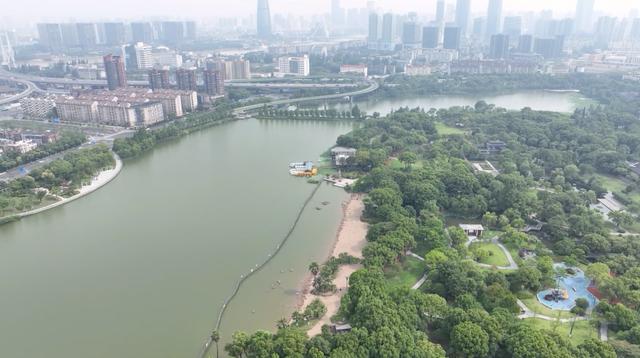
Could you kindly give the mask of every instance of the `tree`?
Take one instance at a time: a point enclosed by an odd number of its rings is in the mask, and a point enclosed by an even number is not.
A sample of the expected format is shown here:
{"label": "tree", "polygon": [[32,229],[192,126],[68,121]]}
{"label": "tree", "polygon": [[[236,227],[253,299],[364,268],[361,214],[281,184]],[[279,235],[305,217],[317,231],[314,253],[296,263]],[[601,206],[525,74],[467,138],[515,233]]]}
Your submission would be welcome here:
{"label": "tree", "polygon": [[489,352],[489,338],[487,333],[477,324],[470,322],[463,322],[454,327],[451,333],[451,347],[456,357],[475,358],[473,357],[482,358],[487,356]]}
{"label": "tree", "polygon": [[247,351],[247,347],[249,342],[249,336],[244,332],[238,331],[240,332],[235,332],[232,336],[232,342],[225,345],[225,350],[231,357],[241,358],[245,356]]}
{"label": "tree", "polygon": [[316,262],[312,262],[309,266],[309,271],[315,276],[317,276],[320,270],[320,267],[318,263]]}
{"label": "tree", "polygon": [[417,162],[418,158],[416,154],[412,152],[408,151],[404,152],[400,155],[399,160],[404,163],[407,168],[411,167],[411,166]]}
{"label": "tree", "polygon": [[580,358],[615,358],[618,356],[612,346],[605,342],[602,342],[594,338],[590,338],[585,341],[577,346],[578,350],[577,356]]}
{"label": "tree", "polygon": [[625,211],[613,211],[608,214],[608,215],[612,222],[619,228],[622,226],[627,226],[633,224],[634,220],[633,216],[628,213]]}
{"label": "tree", "polygon": [[219,357],[219,349],[218,344],[220,339],[220,335],[218,331],[216,330],[214,330],[211,335],[210,337],[212,342],[214,342],[216,346],[216,357]]}

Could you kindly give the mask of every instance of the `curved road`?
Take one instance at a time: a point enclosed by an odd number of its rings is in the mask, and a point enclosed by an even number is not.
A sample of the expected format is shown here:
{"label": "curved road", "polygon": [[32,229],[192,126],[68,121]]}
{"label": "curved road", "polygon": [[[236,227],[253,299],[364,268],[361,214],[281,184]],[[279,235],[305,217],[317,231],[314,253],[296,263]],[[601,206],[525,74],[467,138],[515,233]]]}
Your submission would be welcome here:
{"label": "curved road", "polygon": [[0,71],[0,78],[7,79],[5,80],[11,81],[22,84],[22,85],[26,86],[26,90],[20,93],[14,95],[8,98],[0,99],[0,105],[3,105],[17,101],[25,97],[29,96],[34,92],[39,90],[35,84],[31,82],[24,80],[13,78],[2,76],[2,74]]}

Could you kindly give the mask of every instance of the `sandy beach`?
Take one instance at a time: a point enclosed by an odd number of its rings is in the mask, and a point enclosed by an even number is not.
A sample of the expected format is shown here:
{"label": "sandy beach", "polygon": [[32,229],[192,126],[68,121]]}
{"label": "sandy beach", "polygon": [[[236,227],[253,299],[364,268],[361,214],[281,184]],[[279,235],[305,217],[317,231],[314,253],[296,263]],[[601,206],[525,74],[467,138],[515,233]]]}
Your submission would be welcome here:
{"label": "sandy beach", "polygon": [[[362,195],[355,194],[345,203],[343,203],[343,218],[338,230],[331,255],[337,257],[340,253],[345,253],[358,258],[362,258],[362,251],[366,243],[366,236],[368,225],[360,220],[364,210],[364,204]],[[363,266],[359,265],[345,265],[341,266],[336,275],[334,282],[337,288],[337,292],[329,296],[315,296],[310,293],[312,281],[311,275],[305,282],[303,299],[298,307],[302,310],[317,298],[321,300],[327,308],[327,312],[324,317],[315,324],[308,332],[308,336],[314,336],[321,333],[321,329],[323,325],[331,323],[330,318],[337,313],[340,306],[340,302],[342,297],[346,292],[348,285],[347,281],[349,276],[354,272]]]}

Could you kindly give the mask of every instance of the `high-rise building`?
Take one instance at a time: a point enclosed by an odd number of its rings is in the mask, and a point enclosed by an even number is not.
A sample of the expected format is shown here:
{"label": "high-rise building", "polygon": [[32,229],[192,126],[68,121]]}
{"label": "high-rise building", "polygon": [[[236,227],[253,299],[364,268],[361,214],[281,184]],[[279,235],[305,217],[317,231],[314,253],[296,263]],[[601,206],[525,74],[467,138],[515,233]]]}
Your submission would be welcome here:
{"label": "high-rise building", "polygon": [[144,70],[149,69],[153,67],[153,63],[152,50],[151,46],[145,44],[141,42],[136,43],[128,45],[124,47],[125,61],[127,69],[136,70]]}
{"label": "high-rise building", "polygon": [[490,48],[489,57],[493,59],[504,59],[508,57],[509,53],[509,36],[504,34],[495,34],[491,36],[490,43]]}
{"label": "high-rise building", "polygon": [[630,40],[634,42],[640,42],[640,18],[635,18],[632,23],[630,32],[629,37]]}
{"label": "high-rise building", "polygon": [[534,52],[541,55],[546,59],[558,58],[562,55],[564,44],[564,36],[557,36],[554,38],[536,38],[534,41]]}
{"label": "high-rise building", "polygon": [[125,64],[123,58],[120,56],[115,56],[110,54],[103,57],[104,64],[106,77],[109,90],[114,90],[118,88],[127,86],[127,81],[125,69]]}
{"label": "high-rise building", "polygon": [[443,48],[453,50],[458,50],[460,47],[461,31],[459,27],[455,26],[446,26],[444,30],[444,37]]}
{"label": "high-rise building", "polygon": [[439,23],[440,23],[444,22],[445,18],[445,0],[438,0],[437,3],[436,12],[436,16],[435,21]]}
{"label": "high-rise building", "polygon": [[433,49],[438,47],[440,35],[440,26],[428,26],[423,28],[422,41],[422,47],[424,48]]}
{"label": "high-rise building", "polygon": [[52,51],[57,51],[63,48],[63,41],[61,29],[60,24],[54,23],[42,23],[37,25],[39,39],[39,43],[47,48]]}
{"label": "high-rise building", "polygon": [[593,18],[594,6],[595,0],[577,0],[576,11],[576,17],[575,15],[576,23],[576,31],[580,33],[591,33],[593,29]]}
{"label": "high-rise building", "polygon": [[310,68],[309,57],[306,55],[299,57],[282,57],[278,59],[278,67],[280,75],[308,76],[310,73]]}
{"label": "high-rise building", "polygon": [[331,21],[333,28],[337,28],[342,27],[345,25],[345,12],[343,8],[342,8],[340,4],[340,0],[332,0],[331,5]]}
{"label": "high-rise building", "polygon": [[512,38],[517,38],[521,35],[522,31],[522,17],[518,16],[508,16],[504,18],[503,29],[503,33],[508,35]]}
{"label": "high-rise building", "polygon": [[477,38],[482,38],[485,33],[486,27],[486,22],[487,18],[485,17],[478,17],[473,19],[473,25],[472,23],[471,33]]}
{"label": "high-rise building", "polygon": [[220,95],[224,95],[224,80],[223,76],[221,72],[216,70],[205,70],[203,74],[205,93],[211,96]]}
{"label": "high-rise building", "polygon": [[80,23],[76,24],[78,36],[78,41],[80,46],[85,49],[94,47],[98,44],[97,37],[96,27],[94,23]]}
{"label": "high-rise building", "polygon": [[110,23],[104,23],[105,44],[112,46],[121,45],[125,43],[126,41],[124,24],[119,22],[112,22]]}
{"label": "high-rise building", "polygon": [[183,22],[173,21],[163,21],[162,24],[162,41],[169,45],[178,46],[182,44],[185,38],[185,31]]}
{"label": "high-rise building", "polygon": [[271,20],[271,16],[270,11],[269,4],[268,0],[258,0],[257,5],[257,36],[264,39],[272,37]]}
{"label": "high-rise building", "polygon": [[12,70],[16,66],[15,61],[15,55],[10,37],[8,32],[0,32],[0,67],[5,67]]}
{"label": "high-rise building", "polygon": [[185,38],[188,40],[195,40],[197,37],[197,25],[195,21],[186,21],[184,24],[184,28]]}
{"label": "high-rise building", "polygon": [[461,36],[466,36],[468,33],[468,28],[470,23],[470,19],[471,9],[470,11],[471,3],[470,5],[471,0],[457,0],[456,6],[455,21],[456,25],[458,28]]}
{"label": "high-rise building", "polygon": [[418,47],[421,43],[421,27],[416,21],[410,21],[403,24],[402,38],[402,42],[404,46],[409,47]]}
{"label": "high-rise building", "polygon": [[490,37],[501,32],[502,13],[503,1],[501,0],[489,0],[487,16],[486,32],[486,36]]}
{"label": "high-rise building", "polygon": [[610,43],[613,39],[614,32],[618,21],[617,18],[608,16],[603,16],[598,19],[595,29],[595,38],[596,46],[604,49],[608,48]]}
{"label": "high-rise building", "polygon": [[527,34],[519,36],[518,52],[521,53],[531,53],[533,50],[533,46],[534,42],[533,35]]}
{"label": "high-rise building", "polygon": [[169,75],[169,69],[155,69],[148,72],[148,79],[151,90],[166,89],[170,88]]}
{"label": "high-rise building", "polygon": [[370,44],[373,43],[377,43],[380,38],[379,32],[379,16],[377,13],[373,12],[369,14],[369,22],[368,41]]}
{"label": "high-rise building", "polygon": [[153,29],[150,23],[146,22],[133,22],[131,24],[132,38],[134,42],[138,42],[149,43],[153,42],[155,40],[154,35]]}
{"label": "high-rise building", "polygon": [[63,42],[64,46],[69,48],[74,47],[79,47],[79,39],[76,24],[70,23],[65,23],[60,25]]}
{"label": "high-rise building", "polygon": [[192,69],[178,69],[176,72],[176,80],[178,89],[182,90],[186,90],[197,91],[197,75],[196,71],[193,67]]}
{"label": "high-rise building", "polygon": [[387,13],[383,15],[382,21],[382,25],[381,38],[380,38],[382,49],[387,50],[393,50],[395,47],[395,34],[394,15],[391,13]]}

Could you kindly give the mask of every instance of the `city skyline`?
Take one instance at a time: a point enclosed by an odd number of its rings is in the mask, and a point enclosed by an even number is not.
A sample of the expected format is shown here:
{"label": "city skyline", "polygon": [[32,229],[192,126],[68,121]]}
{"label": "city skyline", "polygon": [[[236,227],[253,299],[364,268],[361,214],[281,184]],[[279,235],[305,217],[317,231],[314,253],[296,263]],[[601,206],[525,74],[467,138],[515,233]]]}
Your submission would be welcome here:
{"label": "city skyline", "polygon": [[[224,3],[218,0],[187,0],[177,3],[167,0],[161,0],[155,3],[153,8],[149,8],[146,2],[136,1],[114,0],[108,3],[97,3],[88,10],[77,0],[62,0],[54,4],[44,4],[37,0],[26,0],[19,3],[8,3],[5,8],[10,16],[0,17],[2,23],[16,26],[22,21],[32,22],[43,21],[80,20],[90,19],[94,20],[127,19],[150,17],[183,19],[190,18],[204,19],[226,17],[247,17],[256,15],[256,0],[242,0],[231,3]],[[543,0],[534,2],[510,0],[503,3],[503,16],[512,13],[531,11],[553,10],[554,16],[575,15],[576,1],[556,2],[549,0]],[[301,15],[320,14],[330,14],[332,5],[330,0],[310,3],[291,0],[270,0],[271,14],[297,14]],[[420,1],[416,0],[393,1],[389,0],[378,0],[375,7],[385,12],[392,10],[397,13],[413,11],[423,14],[435,15],[437,0]],[[607,14],[620,17],[626,17],[630,10],[640,8],[640,0],[611,0],[605,1],[595,1],[594,14]],[[472,16],[479,14],[486,14],[489,0],[472,0],[470,9]],[[341,0],[340,5],[344,8],[363,8],[367,6],[366,0]],[[216,4],[224,6],[224,12],[216,11],[207,12],[202,10],[203,6],[214,8]],[[446,6],[455,6],[456,0],[448,0]]]}

